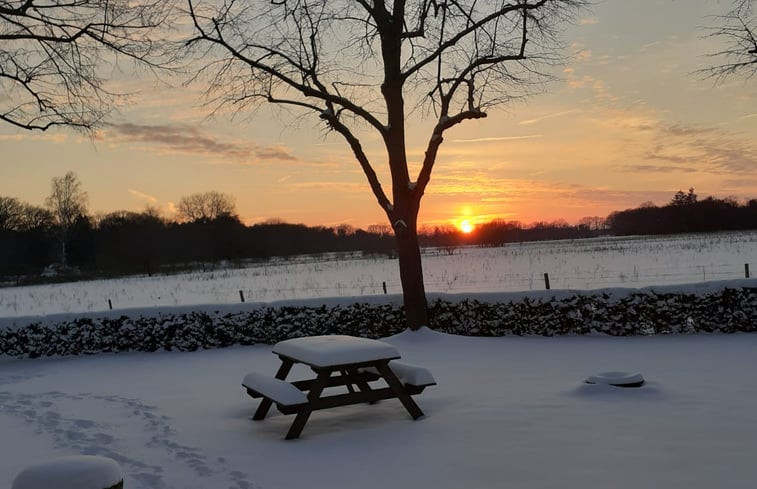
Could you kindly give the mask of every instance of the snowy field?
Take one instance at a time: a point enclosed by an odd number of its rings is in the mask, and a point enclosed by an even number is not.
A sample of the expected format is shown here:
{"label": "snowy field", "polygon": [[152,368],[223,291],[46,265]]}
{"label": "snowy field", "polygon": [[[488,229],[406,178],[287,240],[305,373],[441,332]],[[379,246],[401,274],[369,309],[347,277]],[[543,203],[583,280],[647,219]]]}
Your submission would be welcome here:
{"label": "snowy field", "polygon": [[[654,237],[627,237],[510,244],[494,248],[469,247],[452,250],[430,249],[424,252],[424,273],[428,292],[452,293],[538,291],[545,288],[544,273],[548,273],[552,289],[595,289],[615,287],[634,288],[649,286],[745,278],[744,264],[751,264],[752,276],[757,275],[757,231]],[[382,258],[359,258],[331,254],[327,257],[300,257],[287,261],[273,261],[248,267],[166,276],[141,277],[28,287],[0,288],[0,318],[78,312],[107,310],[109,299],[114,309],[240,303],[240,290],[248,302],[259,302],[326,297],[364,296],[382,294],[385,281],[389,295],[401,292],[397,260]]]}
{"label": "snowy field", "polygon": [[[397,346],[405,361],[431,369],[438,383],[415,398],[427,416],[414,422],[397,400],[314,412],[299,441],[282,440],[293,417],[277,414],[259,423],[250,419],[258,401],[248,397],[239,383],[249,371],[273,374],[279,363],[268,345],[191,352],[129,353],[29,360],[0,357],[0,487],[10,487],[15,475],[29,465],[61,456],[84,454],[109,456],[124,469],[126,489],[191,489],[412,488],[624,489],[653,488],[675,489],[750,488],[757,486],[757,334],[633,336],[461,338],[427,330],[403,333],[385,340]],[[632,287],[743,278],[745,262],[757,269],[757,232],[667,238],[633,238],[526,244],[487,249],[465,248],[452,254],[427,252],[425,266],[429,289],[485,299],[507,290],[541,290],[543,272],[549,272],[553,288]],[[323,297],[324,304],[350,296],[380,293],[381,282],[386,280],[390,294],[398,292],[396,262],[391,260],[303,260],[197,274],[23,288],[0,289],[0,320],[26,315],[102,310],[110,297],[116,308],[236,303],[242,289],[251,302]],[[638,390],[585,384],[587,376],[618,370],[642,373],[648,382]],[[725,282],[680,286],[689,292],[724,286]],[[307,378],[305,369],[296,371],[290,378]]]}
{"label": "snowy field", "polygon": [[[279,361],[265,345],[186,353],[125,354],[29,360],[0,359],[0,487],[9,487],[15,475],[27,465],[64,455],[97,454],[116,459],[126,473],[126,489],[191,489],[412,488],[461,489],[516,488],[520,489],[653,488],[677,489],[754,488],[757,484],[757,354],[757,335],[705,335],[616,338],[595,336],[547,338],[537,337],[470,338],[423,331],[385,339],[399,348],[404,360],[430,368],[439,383],[415,398],[427,416],[413,422],[397,400],[314,412],[299,441],[282,440],[292,418],[278,414],[260,423],[249,419],[258,401],[247,397],[239,383],[248,370],[274,374]],[[609,370],[640,371],[648,382],[638,390],[582,384],[587,376]]]}

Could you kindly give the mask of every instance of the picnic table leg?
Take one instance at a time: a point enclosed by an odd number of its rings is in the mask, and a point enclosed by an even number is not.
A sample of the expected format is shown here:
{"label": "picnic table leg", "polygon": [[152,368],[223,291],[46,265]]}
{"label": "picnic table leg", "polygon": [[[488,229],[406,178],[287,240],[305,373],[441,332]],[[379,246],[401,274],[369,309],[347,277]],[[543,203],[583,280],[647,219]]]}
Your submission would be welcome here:
{"label": "picnic table leg", "polygon": [[332,371],[324,370],[318,370],[316,378],[311,386],[307,396],[308,398],[308,404],[304,404],[297,414],[285,438],[287,440],[298,438],[310,416],[313,410],[311,404],[319,398],[328,381]]}
{"label": "picnic table leg", "polygon": [[[263,420],[267,414],[272,405],[272,400],[263,397],[252,419],[255,420]],[[293,365],[293,361],[286,358],[281,358],[282,363],[274,378],[281,380],[285,380]]]}
{"label": "picnic table leg", "polygon": [[424,415],[424,414],[420,408],[405,390],[402,384],[388,365],[388,361],[382,361],[376,365],[378,370],[389,386],[392,389],[414,420]]}
{"label": "picnic table leg", "polygon": [[[346,386],[348,390],[349,393],[354,394],[355,392],[353,385],[347,382]],[[340,374],[344,377],[346,377],[351,373],[347,370],[340,370]]]}
{"label": "picnic table leg", "polygon": [[[360,391],[364,393],[369,392],[373,390],[367,382],[358,380],[356,384]],[[357,368],[353,368],[348,370],[349,374],[359,379],[359,372]],[[375,404],[379,401],[369,401],[368,404]],[[349,391],[352,392],[352,390]]]}

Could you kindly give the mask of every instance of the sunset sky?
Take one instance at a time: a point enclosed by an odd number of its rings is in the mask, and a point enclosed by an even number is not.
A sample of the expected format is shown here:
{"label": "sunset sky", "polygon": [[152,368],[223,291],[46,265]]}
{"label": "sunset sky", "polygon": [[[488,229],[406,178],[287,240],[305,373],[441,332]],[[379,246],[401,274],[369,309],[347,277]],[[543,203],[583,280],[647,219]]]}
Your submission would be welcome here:
{"label": "sunset sky", "polygon": [[[705,55],[721,47],[714,39],[702,39],[701,26],[714,22],[708,16],[724,12],[729,2],[713,0],[605,0],[584,13],[565,33],[571,59],[557,72],[563,79],[548,86],[547,93],[490,113],[486,119],[464,123],[447,132],[421,210],[421,224],[459,223],[464,218],[475,224],[497,218],[530,222],[563,219],[573,223],[585,216],[600,216],[647,202],[666,204],[677,190],[693,187],[699,196],[757,198],[757,80],[732,79],[719,85],[691,73],[711,62]],[[75,171],[89,194],[90,212],[108,212],[122,209],[140,211],[149,203],[170,218],[181,196],[212,190],[234,195],[241,219],[249,224],[275,218],[289,222],[331,226],[346,223],[359,228],[386,221],[350,151],[338,135],[325,133],[315,118],[294,118],[266,107],[231,122],[226,116],[207,119],[208,109],[201,106],[201,85],[168,87],[147,79],[118,81],[117,89],[140,92],[94,140],[66,129],[34,134],[0,124],[0,193],[40,206],[49,192],[51,178]],[[408,143],[413,161],[420,160],[434,120],[413,122]],[[363,142],[375,162],[385,188],[390,187],[379,141],[372,137]]]}

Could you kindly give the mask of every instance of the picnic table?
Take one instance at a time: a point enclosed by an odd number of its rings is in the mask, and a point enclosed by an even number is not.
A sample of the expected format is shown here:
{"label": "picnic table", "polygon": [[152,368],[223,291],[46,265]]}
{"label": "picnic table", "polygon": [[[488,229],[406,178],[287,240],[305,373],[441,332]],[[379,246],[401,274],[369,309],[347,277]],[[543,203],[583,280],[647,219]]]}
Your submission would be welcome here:
{"label": "picnic table", "polygon": [[[394,346],[381,341],[342,335],[325,335],[290,339],[277,343],[272,350],[281,359],[281,365],[273,378],[256,372],[247,374],[242,383],[251,397],[262,398],[252,420],[263,420],[274,403],[282,414],[296,415],[286,436],[286,440],[298,438],[313,411],[341,406],[365,403],[373,404],[381,400],[397,398],[415,421],[424,414],[411,396],[421,393],[427,387],[436,383],[430,372],[426,369],[397,361],[401,356]],[[314,372],[315,378],[289,382],[285,381],[293,366],[298,363],[306,365]],[[342,386],[347,388],[337,393],[327,394],[324,389]],[[384,387],[370,384],[382,380],[386,383]]]}

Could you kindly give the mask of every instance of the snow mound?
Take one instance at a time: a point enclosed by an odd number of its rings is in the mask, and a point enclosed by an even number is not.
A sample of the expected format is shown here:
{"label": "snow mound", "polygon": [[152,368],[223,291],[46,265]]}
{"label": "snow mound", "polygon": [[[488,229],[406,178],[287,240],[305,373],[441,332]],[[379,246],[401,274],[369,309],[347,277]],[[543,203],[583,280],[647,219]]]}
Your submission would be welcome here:
{"label": "snow mound", "polygon": [[639,387],[644,384],[645,381],[641,373],[632,373],[626,372],[615,371],[602,373],[588,377],[585,382],[588,384],[605,384],[620,387]]}
{"label": "snow mound", "polygon": [[417,342],[426,344],[430,341],[453,337],[446,333],[433,330],[426,326],[423,326],[417,330],[407,329],[388,338],[396,342],[413,343]]}
{"label": "snow mound", "polygon": [[67,456],[31,466],[21,472],[13,482],[12,489],[102,489],[111,488],[122,481],[123,475],[120,467],[113,459],[97,456]]}

